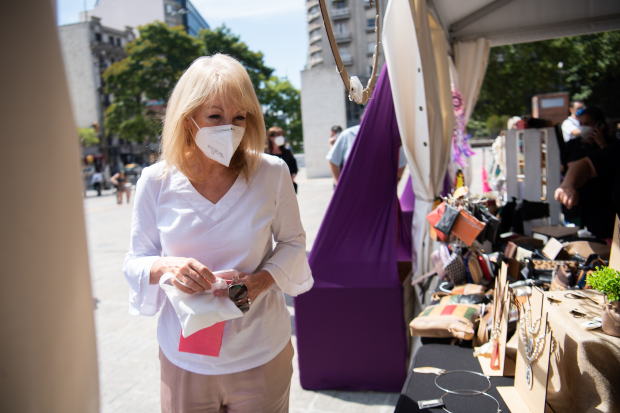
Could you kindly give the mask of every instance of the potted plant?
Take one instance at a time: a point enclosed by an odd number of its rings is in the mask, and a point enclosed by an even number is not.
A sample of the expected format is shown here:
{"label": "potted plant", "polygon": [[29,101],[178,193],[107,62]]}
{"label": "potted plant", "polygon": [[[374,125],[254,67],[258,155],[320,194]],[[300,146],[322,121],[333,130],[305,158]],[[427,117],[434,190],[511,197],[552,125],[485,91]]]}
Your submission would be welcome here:
{"label": "potted plant", "polygon": [[620,337],[620,272],[608,267],[596,267],[596,270],[587,276],[587,285],[605,294],[606,302],[603,307],[602,320],[602,328],[605,333],[613,336]]}

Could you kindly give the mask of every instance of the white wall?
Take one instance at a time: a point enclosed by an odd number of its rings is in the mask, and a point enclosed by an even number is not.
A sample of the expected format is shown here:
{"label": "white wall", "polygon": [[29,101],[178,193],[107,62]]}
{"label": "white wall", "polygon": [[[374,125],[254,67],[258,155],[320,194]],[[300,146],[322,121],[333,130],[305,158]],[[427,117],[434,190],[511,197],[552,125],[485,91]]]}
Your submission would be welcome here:
{"label": "white wall", "polygon": [[345,93],[345,88],[338,72],[333,67],[316,67],[310,70],[301,71],[301,103],[305,156],[305,160],[308,178],[331,177],[328,162],[325,157],[330,148],[329,144],[330,130],[333,125],[340,125],[344,130],[346,126]]}
{"label": "white wall", "polygon": [[135,28],[141,25],[147,24],[157,20],[165,23],[164,4],[164,0],[100,0],[94,9],[88,12],[90,16],[100,17],[102,26],[111,27],[120,30],[124,30],[126,25]]}
{"label": "white wall", "polygon": [[63,60],[67,77],[75,122],[79,128],[90,127],[94,121],[98,121],[98,109],[95,68],[90,47],[89,23],[79,23],[61,26],[58,29]]}

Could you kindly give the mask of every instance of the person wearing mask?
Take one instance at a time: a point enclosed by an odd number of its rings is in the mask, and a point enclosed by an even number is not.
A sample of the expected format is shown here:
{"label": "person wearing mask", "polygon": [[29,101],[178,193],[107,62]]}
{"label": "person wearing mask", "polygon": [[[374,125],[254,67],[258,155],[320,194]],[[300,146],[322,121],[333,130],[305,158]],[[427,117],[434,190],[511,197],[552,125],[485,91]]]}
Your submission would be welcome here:
{"label": "person wearing mask", "polygon": [[[242,64],[230,56],[216,54],[196,59],[177,82],[166,109],[162,137],[162,152],[159,162],[145,169],[137,183],[129,248],[123,269],[129,288],[130,314],[152,316],[161,310],[157,334],[160,350],[161,376],[161,408],[163,413],[182,412],[243,412],[276,413],[288,412],[291,381],[293,372],[290,315],[286,306],[284,294],[296,296],[309,290],[314,283],[306,254],[306,237],[288,167],[282,159],[264,154],[265,126],[261,107],[249,76]],[[172,304],[158,284],[164,275],[173,286],[186,294],[205,293],[217,280],[213,272],[236,268],[240,275],[235,281],[244,283],[248,291],[241,304],[250,308],[241,317],[226,321],[220,337],[195,342],[195,347],[221,345],[218,357],[202,355],[200,348],[180,352],[181,324]],[[230,300],[226,289],[213,291],[216,299]]]}
{"label": "person wearing mask", "polygon": [[337,126],[333,126],[330,131],[330,136],[329,140],[330,148],[334,145],[335,142],[342,131],[343,130],[341,126],[335,125]]}
{"label": "person wearing mask", "polygon": [[283,160],[287,164],[296,194],[298,187],[296,182],[295,184],[295,177],[298,172],[298,168],[296,160],[292,152],[285,147],[285,142],[284,131],[279,127],[273,126],[268,130],[267,137],[266,153],[277,157]]}
{"label": "person wearing mask", "polygon": [[117,202],[118,204],[122,204],[123,194],[126,194],[127,203],[129,203],[130,199],[131,190],[126,186],[128,180],[127,179],[124,168],[123,168],[109,179],[116,188]]}
{"label": "person wearing mask", "polygon": [[580,124],[577,113],[581,109],[585,107],[584,101],[579,100],[575,100],[570,102],[569,110],[570,114],[568,118],[564,120],[561,127],[563,136],[565,142],[569,142],[570,140],[581,136],[579,128]]}
{"label": "person wearing mask", "polygon": [[[341,132],[334,144],[326,156],[335,185],[337,185],[341,173],[353,147],[355,139],[360,128],[360,125],[356,125]],[[399,168],[397,174],[399,181],[402,176],[405,167],[407,163],[403,148],[401,145],[399,155]]]}
{"label": "person wearing mask", "polygon": [[[575,155],[569,165],[564,181],[554,193],[555,199],[570,209],[579,203],[582,207],[582,225],[599,238],[608,239],[612,237],[615,216],[620,209],[620,180],[618,174],[618,160],[620,156],[620,146],[619,141],[610,135],[608,126],[604,113],[599,108],[591,106],[583,109],[578,112],[580,124],[580,134],[583,139],[581,151],[585,156],[581,158]],[[580,153],[579,150],[573,150],[571,154]]]}

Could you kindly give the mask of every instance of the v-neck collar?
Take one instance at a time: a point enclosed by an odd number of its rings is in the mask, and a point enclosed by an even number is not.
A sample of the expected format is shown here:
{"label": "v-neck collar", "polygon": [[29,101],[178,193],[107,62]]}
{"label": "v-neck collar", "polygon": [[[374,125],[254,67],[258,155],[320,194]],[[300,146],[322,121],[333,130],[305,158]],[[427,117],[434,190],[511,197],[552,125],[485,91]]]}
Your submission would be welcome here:
{"label": "v-neck collar", "polygon": [[232,208],[246,191],[247,186],[244,174],[240,173],[233,185],[219,201],[215,204],[207,199],[196,190],[187,177],[178,170],[174,170],[171,179],[172,188],[183,196],[196,210],[212,220],[217,221]]}

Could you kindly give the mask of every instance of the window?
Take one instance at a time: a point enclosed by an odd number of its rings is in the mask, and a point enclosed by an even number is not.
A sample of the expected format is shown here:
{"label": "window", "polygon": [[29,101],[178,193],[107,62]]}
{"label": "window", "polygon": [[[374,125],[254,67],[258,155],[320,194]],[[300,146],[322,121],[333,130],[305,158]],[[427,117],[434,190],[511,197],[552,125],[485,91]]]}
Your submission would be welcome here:
{"label": "window", "polygon": [[318,28],[313,30],[310,33],[310,38],[312,38],[316,37],[320,35],[320,29]]}
{"label": "window", "polygon": [[311,7],[308,13],[311,15],[317,13],[319,13],[320,10],[318,5],[314,5],[316,6]]}
{"label": "window", "polygon": [[345,23],[336,23],[335,27],[336,31],[334,32],[343,34],[347,32],[346,25]]}
{"label": "window", "polygon": [[367,53],[369,54],[373,54],[375,50],[376,42],[368,42],[367,47]]}
{"label": "window", "polygon": [[367,20],[367,29],[370,30],[374,30],[375,28],[375,18],[370,18],[368,19]]}
{"label": "window", "polygon": [[95,39],[97,42],[101,42],[102,40],[102,35],[99,33],[95,33]]}
{"label": "window", "polygon": [[346,8],[347,6],[346,1],[336,1],[333,3],[333,7],[337,9],[339,9]]}
{"label": "window", "polygon": [[108,38],[110,44],[113,46],[114,46],[115,42],[115,38],[113,36],[109,36],[109,40]]}
{"label": "window", "polygon": [[117,38],[117,46],[120,46],[118,47],[122,46],[121,39],[122,38]]}

